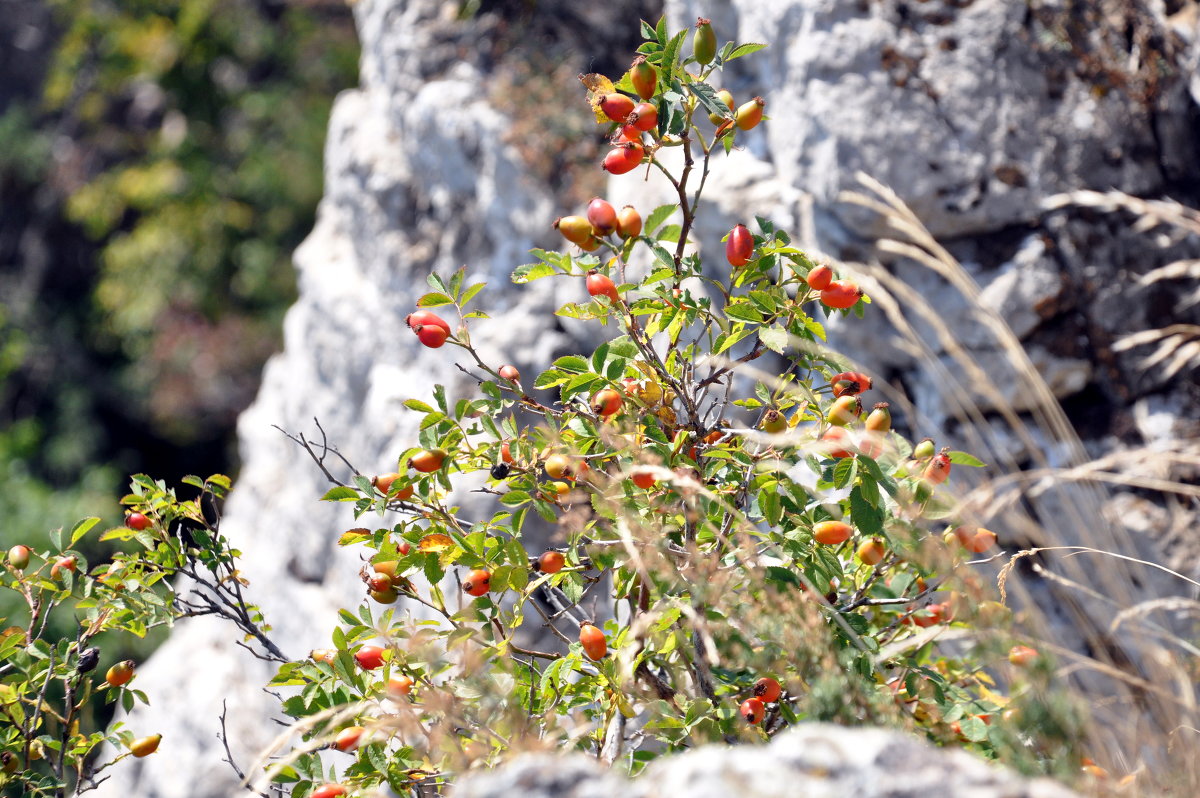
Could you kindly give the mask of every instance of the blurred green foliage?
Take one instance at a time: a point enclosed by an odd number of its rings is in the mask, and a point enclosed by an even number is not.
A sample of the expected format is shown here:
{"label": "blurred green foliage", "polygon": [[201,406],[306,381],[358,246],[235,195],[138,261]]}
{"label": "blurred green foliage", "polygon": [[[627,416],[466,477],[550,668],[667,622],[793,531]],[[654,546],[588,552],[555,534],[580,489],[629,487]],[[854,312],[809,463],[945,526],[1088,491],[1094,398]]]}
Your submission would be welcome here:
{"label": "blurred green foliage", "polygon": [[[30,72],[45,79],[0,96],[0,343],[0,546],[44,544],[48,531],[87,515],[101,515],[106,526],[120,524],[119,496],[123,474],[144,470],[171,476],[197,470],[233,472],[231,444],[237,415],[254,397],[263,363],[279,346],[282,316],[296,295],[290,255],[312,226],[322,190],[322,151],[330,107],[337,92],[356,81],[358,49],[348,5],[336,0],[318,0],[298,7],[268,0],[50,0],[54,23],[44,32],[49,45]],[[111,557],[111,544],[84,552],[94,564]],[[0,605],[0,617],[18,618],[22,610]],[[70,622],[58,634],[74,635]]]}

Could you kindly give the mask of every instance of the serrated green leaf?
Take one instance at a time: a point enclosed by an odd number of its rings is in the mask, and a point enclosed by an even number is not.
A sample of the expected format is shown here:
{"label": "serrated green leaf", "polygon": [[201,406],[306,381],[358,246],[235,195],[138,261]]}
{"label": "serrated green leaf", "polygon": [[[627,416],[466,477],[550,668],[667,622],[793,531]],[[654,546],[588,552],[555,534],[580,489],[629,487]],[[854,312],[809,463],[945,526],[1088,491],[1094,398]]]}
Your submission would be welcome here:
{"label": "serrated green leaf", "polygon": [[851,518],[856,528],[865,535],[872,537],[881,534],[883,527],[883,512],[866,498],[861,485],[856,485],[852,490],[850,496],[850,508]]}
{"label": "serrated green leaf", "polygon": [[72,529],[69,548],[73,548],[76,542],[90,531],[101,519],[97,517],[88,517],[77,522]]}
{"label": "serrated green leaf", "polygon": [[353,501],[361,497],[358,492],[350,487],[339,486],[331,489],[322,496],[322,501]]}
{"label": "serrated green leaf", "polygon": [[655,208],[646,219],[644,226],[644,234],[649,237],[653,238],[660,226],[672,215],[678,210],[679,206],[676,204],[667,204]]}
{"label": "serrated green leaf", "polygon": [[758,329],[758,338],[766,347],[779,354],[783,354],[790,340],[790,336],[786,329],[779,325],[772,325],[771,327]]}
{"label": "serrated green leaf", "polygon": [[581,356],[575,355],[568,355],[559,358],[553,362],[553,366],[557,369],[567,372],[576,374],[585,372],[589,370],[588,361]]}
{"label": "serrated green leaf", "polygon": [[767,44],[759,43],[745,43],[737,46],[725,59],[726,63],[735,59],[746,56],[763,49],[767,47]]}
{"label": "serrated green leaf", "polygon": [[760,324],[763,320],[762,314],[746,302],[741,302],[728,304],[725,309],[725,315],[730,318],[751,323]]}
{"label": "serrated green leaf", "polygon": [[714,114],[726,118],[733,118],[733,113],[725,103],[717,96],[717,92],[708,83],[697,82],[687,84],[687,88],[699,101],[709,114]]}
{"label": "serrated green leaf", "polygon": [[986,467],[986,464],[968,453],[960,451],[951,451],[948,454],[952,464],[970,467]]}
{"label": "serrated green leaf", "polygon": [[524,264],[517,267],[513,272],[511,278],[512,282],[518,284],[524,284],[529,282],[556,274],[557,270],[554,266],[543,262]]}
{"label": "serrated green leaf", "polygon": [[465,306],[484,288],[486,287],[486,283],[477,283],[468,287],[463,293],[460,299],[460,305]]}
{"label": "serrated green leaf", "polygon": [[530,494],[524,491],[514,490],[507,493],[501,497],[500,502],[506,506],[513,507],[528,503],[531,499]]}
{"label": "serrated green leaf", "polygon": [[417,302],[418,307],[436,307],[448,305],[452,305],[453,301],[450,296],[437,292],[432,292],[424,295],[419,298]]}
{"label": "serrated green leaf", "polygon": [[426,413],[433,412],[433,408],[429,405],[417,399],[408,399],[403,403],[406,408],[419,412]]}
{"label": "serrated green leaf", "polygon": [[435,273],[431,272],[426,279],[427,284],[436,291],[443,294],[448,294],[450,293],[449,289],[442,279]]}

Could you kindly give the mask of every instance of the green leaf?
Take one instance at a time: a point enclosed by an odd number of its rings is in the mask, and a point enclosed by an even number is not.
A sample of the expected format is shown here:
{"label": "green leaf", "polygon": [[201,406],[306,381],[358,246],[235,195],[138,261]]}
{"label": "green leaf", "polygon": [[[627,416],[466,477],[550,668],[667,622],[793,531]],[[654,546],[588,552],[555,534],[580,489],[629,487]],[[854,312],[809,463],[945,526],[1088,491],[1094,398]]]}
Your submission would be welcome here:
{"label": "green leaf", "polygon": [[431,272],[427,277],[426,281],[428,285],[436,291],[446,295],[450,293],[449,289],[441,278],[435,273]]}
{"label": "green leaf", "polygon": [[524,491],[514,490],[507,493],[501,497],[500,502],[505,505],[510,507],[517,506],[527,503],[531,500],[530,494]]}
{"label": "green leaf", "polygon": [[681,48],[688,30],[684,29],[677,33],[665,46],[660,80],[669,85],[675,80]]}
{"label": "green leaf", "polygon": [[589,370],[589,365],[587,360],[581,356],[573,355],[569,355],[561,357],[554,361],[553,367],[563,371],[577,374],[585,372]]}
{"label": "green leaf", "polygon": [[477,283],[468,287],[460,299],[460,305],[465,306],[484,288],[486,287],[486,283]]}
{"label": "green leaf", "polygon": [[542,262],[525,264],[517,267],[513,272],[511,278],[512,282],[516,284],[524,284],[529,282],[556,274],[557,270],[553,265]]}
{"label": "green leaf", "polygon": [[418,307],[435,307],[449,305],[453,305],[453,300],[445,294],[435,292],[428,293],[420,297],[417,302]]}
{"label": "green leaf", "polygon": [[724,118],[733,118],[733,113],[725,103],[717,96],[717,92],[707,83],[698,82],[687,84],[687,88],[699,101],[709,114],[715,114]]}
{"label": "green leaf", "polygon": [[834,468],[832,482],[836,488],[844,488],[849,482],[855,470],[856,463],[854,458],[841,458]]}
{"label": "green leaf", "polygon": [[433,408],[429,405],[417,399],[409,399],[403,403],[406,408],[419,412],[426,413],[433,412]]}
{"label": "green leaf", "polygon": [[339,486],[331,489],[322,496],[322,501],[353,501],[361,497],[358,492],[350,487]]}
{"label": "green leaf", "polygon": [[951,451],[948,454],[952,464],[970,467],[986,467],[986,464],[968,453],[960,451]]}
{"label": "green leaf", "polygon": [[883,512],[864,497],[864,492],[861,485],[856,485],[852,490],[850,496],[851,518],[856,528],[867,536],[875,536],[881,534],[883,527]]}
{"label": "green leaf", "polygon": [[759,43],[745,43],[737,46],[725,59],[726,63],[736,59],[759,51],[767,47],[767,44]]}
{"label": "green leaf", "polygon": [[644,234],[652,238],[660,226],[673,214],[678,210],[679,206],[676,204],[667,204],[655,208],[647,218],[644,227]]}
{"label": "green leaf", "polygon": [[759,339],[766,347],[779,354],[783,354],[786,347],[790,339],[790,336],[786,329],[779,325],[772,325],[771,327],[758,329],[758,335]]}
{"label": "green leaf", "polygon": [[806,316],[804,320],[805,327],[814,335],[817,340],[823,341],[827,340],[825,331],[822,324],[812,317]]}
{"label": "green leaf", "polygon": [[762,322],[763,318],[761,314],[749,304],[744,302],[736,304],[732,303],[726,306],[725,311],[726,316],[741,321],[758,324]]}
{"label": "green leaf", "polygon": [[97,517],[88,517],[77,522],[72,530],[69,548],[73,548],[76,542],[95,526],[101,519]]}

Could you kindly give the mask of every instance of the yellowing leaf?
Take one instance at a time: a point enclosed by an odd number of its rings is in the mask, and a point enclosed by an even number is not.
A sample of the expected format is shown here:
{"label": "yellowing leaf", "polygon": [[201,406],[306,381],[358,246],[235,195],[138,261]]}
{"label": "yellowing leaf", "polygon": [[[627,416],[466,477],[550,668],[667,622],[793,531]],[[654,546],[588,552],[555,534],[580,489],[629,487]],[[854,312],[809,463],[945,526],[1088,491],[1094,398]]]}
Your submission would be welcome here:
{"label": "yellowing leaf", "polygon": [[427,535],[421,539],[418,545],[419,552],[440,552],[452,547],[455,543],[449,535],[438,533]]}
{"label": "yellowing leaf", "polygon": [[598,124],[607,124],[610,120],[602,111],[600,105],[601,99],[615,90],[611,81],[603,75],[595,73],[579,74],[579,79],[588,90],[587,101],[592,108]]}

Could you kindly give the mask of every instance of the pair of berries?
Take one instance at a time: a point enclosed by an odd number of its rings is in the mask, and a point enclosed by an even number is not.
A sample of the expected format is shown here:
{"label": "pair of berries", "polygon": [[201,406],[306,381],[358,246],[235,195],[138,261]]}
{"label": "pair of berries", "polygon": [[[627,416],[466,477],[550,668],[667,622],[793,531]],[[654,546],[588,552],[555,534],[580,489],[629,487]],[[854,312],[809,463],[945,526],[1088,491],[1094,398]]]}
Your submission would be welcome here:
{"label": "pair of berries", "polygon": [[806,277],[806,281],[810,288],[820,293],[820,301],[828,307],[838,309],[846,309],[854,306],[859,300],[863,293],[855,282],[848,280],[835,280],[833,270],[828,265],[820,265],[813,268]]}
{"label": "pair of berries", "polygon": [[448,323],[432,312],[425,310],[418,310],[406,317],[406,324],[415,333],[422,344],[430,348],[440,348],[451,335],[451,329]]}
{"label": "pair of berries", "polygon": [[752,688],[753,696],[742,703],[740,707],[740,713],[747,722],[753,725],[759,724],[765,716],[765,705],[776,701],[781,697],[782,689],[778,681],[770,677],[761,677]]}

